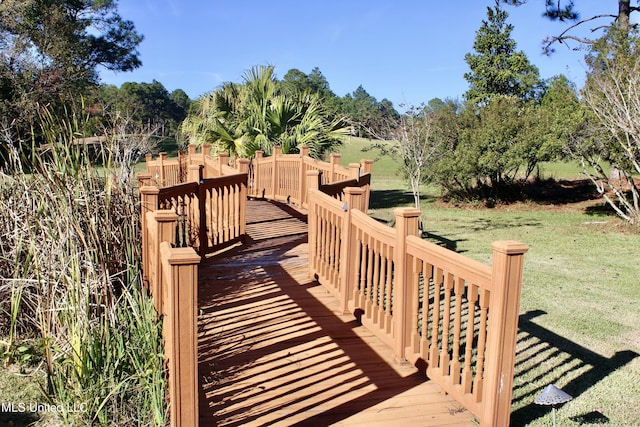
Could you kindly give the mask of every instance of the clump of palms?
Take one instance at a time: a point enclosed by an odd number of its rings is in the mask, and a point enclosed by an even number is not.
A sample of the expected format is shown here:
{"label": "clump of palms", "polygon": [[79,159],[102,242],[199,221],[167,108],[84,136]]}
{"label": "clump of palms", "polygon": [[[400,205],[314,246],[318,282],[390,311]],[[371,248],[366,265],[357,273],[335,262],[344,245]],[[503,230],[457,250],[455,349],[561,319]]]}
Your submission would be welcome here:
{"label": "clump of palms", "polygon": [[282,146],[282,153],[296,153],[301,145],[309,146],[310,156],[318,158],[342,143],[341,137],[349,133],[349,129],[344,118],[329,119],[330,115],[318,94],[293,90],[277,80],[272,66],[254,67],[245,73],[242,84],[227,82],[214,91],[203,96],[195,103],[195,107],[181,126],[182,133],[191,143],[200,144],[208,143],[213,145],[215,151],[223,151],[249,158],[258,150],[263,150],[266,154],[270,154],[274,146]]}

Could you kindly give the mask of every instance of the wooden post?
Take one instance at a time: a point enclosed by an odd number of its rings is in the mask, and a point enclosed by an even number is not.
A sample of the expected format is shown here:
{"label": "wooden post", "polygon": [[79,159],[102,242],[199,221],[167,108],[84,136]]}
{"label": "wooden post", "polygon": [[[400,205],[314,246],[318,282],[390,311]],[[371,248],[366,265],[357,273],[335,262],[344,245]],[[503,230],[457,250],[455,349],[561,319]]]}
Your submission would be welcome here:
{"label": "wooden post", "polygon": [[167,242],[172,245],[175,243],[176,231],[176,225],[178,218],[177,214],[171,210],[157,210],[147,214],[147,221],[155,221],[154,227],[148,227],[156,233],[150,241],[154,242],[155,248],[149,248],[148,253],[155,258],[149,262],[155,271],[150,272],[150,292],[153,298],[156,311],[159,315],[165,315],[166,313],[164,305],[166,296],[163,287],[162,267],[160,255],[160,247],[163,242]]}
{"label": "wooden post", "polygon": [[277,162],[278,158],[281,154],[281,146],[274,146],[272,156],[272,196],[273,200],[276,200],[279,193],[279,177],[278,164]]}
{"label": "wooden post", "polygon": [[164,164],[166,160],[167,156],[167,152],[161,152],[160,154],[159,152],[159,157],[156,162],[157,162],[157,165],[158,169],[157,174],[159,182],[157,185],[165,186],[165,173]]}
{"label": "wooden post", "polygon": [[218,153],[219,169],[219,176],[223,176],[224,175],[223,166],[228,166],[229,158],[229,153],[227,153],[221,152],[223,153]]}
{"label": "wooden post", "polygon": [[317,190],[320,188],[322,172],[320,170],[314,169],[316,170],[308,170],[306,173],[307,187],[307,191],[311,189],[315,189]]}
{"label": "wooden post", "polygon": [[162,263],[167,275],[165,279],[167,294],[167,314],[164,320],[163,327],[165,331],[165,352],[168,360],[169,380],[170,425],[174,427],[195,427],[199,426],[198,393],[197,332],[197,299],[198,265],[201,259],[192,248],[172,248],[169,243],[163,242],[161,246]]}
{"label": "wooden post", "polygon": [[418,224],[421,212],[417,209],[413,208],[399,208],[394,210],[396,221],[396,238],[394,250],[394,282],[393,309],[394,335],[394,359],[399,362],[406,362],[405,350],[409,341],[409,328],[406,326],[409,320],[408,300],[410,297],[407,286],[408,267],[406,261],[406,237],[410,235],[418,235]]}
{"label": "wooden post", "polygon": [[300,206],[306,206],[307,200],[306,170],[305,165],[307,156],[308,158],[309,147],[305,145],[300,147],[300,155],[299,178],[299,200]]}
{"label": "wooden post", "polygon": [[250,190],[250,195],[254,197],[261,197],[260,193],[262,190],[264,185],[261,179],[260,168],[261,160],[263,157],[263,151],[258,149],[255,153],[255,156],[253,164],[253,175],[254,179],[253,182],[253,186]]}
{"label": "wooden post", "polygon": [[354,209],[362,210],[363,196],[364,192],[362,189],[354,187],[348,187],[344,189],[345,197],[344,199],[347,210],[343,220],[341,238],[340,256],[339,287],[341,309],[344,314],[349,314],[349,308],[348,303],[353,291],[353,282],[352,271],[357,268],[356,264],[357,262],[354,245],[352,243],[351,211]]}
{"label": "wooden post", "polygon": [[188,147],[188,159],[187,164],[190,165],[195,161],[196,147],[196,145],[194,144],[189,144]]}
{"label": "wooden post", "polygon": [[203,156],[203,161],[205,157],[210,156],[211,146],[210,144],[203,144],[201,147],[201,151]]}
{"label": "wooden post", "polygon": [[374,161],[369,159],[363,159],[362,158],[361,163],[363,174],[371,173],[372,172],[372,168]]}
{"label": "wooden post", "polygon": [[145,186],[149,186],[153,184],[151,184],[152,175],[148,173],[139,173],[138,175],[137,173],[138,187],[139,189]]}
{"label": "wooden post", "polygon": [[141,200],[141,227],[142,249],[142,259],[143,281],[147,284],[149,276],[148,241],[147,224],[147,213],[152,212],[158,209],[158,197],[159,191],[158,187],[144,186],[139,189]]}
{"label": "wooden post", "polygon": [[[362,175],[371,174],[372,172],[373,160],[366,159],[362,159],[361,161],[362,169]],[[368,208],[370,200],[370,184],[369,184],[364,187],[365,189],[365,206]]]}
{"label": "wooden post", "polygon": [[497,241],[492,244],[493,253],[492,266],[492,287],[490,295],[489,322],[487,340],[486,361],[482,401],[483,413],[479,424],[484,427],[495,426],[509,426],[517,335],[519,308],[522,280],[524,255],[528,249],[524,244],[513,241]]}
{"label": "wooden post", "polygon": [[191,164],[188,166],[187,181],[188,182],[195,182],[199,183],[202,181],[203,177],[204,165],[195,164]]}
{"label": "wooden post", "polygon": [[329,174],[327,183],[332,183],[336,181],[335,171],[336,165],[337,167],[340,163],[341,155],[337,153],[331,153],[330,156],[330,172]]}
{"label": "wooden post", "polygon": [[249,159],[242,158],[238,158],[240,159],[237,159],[239,173],[249,173],[249,163],[250,163]]}
{"label": "wooden post", "polygon": [[349,169],[349,179],[353,179],[358,180],[360,176],[360,164],[358,163],[349,163],[348,167]]}

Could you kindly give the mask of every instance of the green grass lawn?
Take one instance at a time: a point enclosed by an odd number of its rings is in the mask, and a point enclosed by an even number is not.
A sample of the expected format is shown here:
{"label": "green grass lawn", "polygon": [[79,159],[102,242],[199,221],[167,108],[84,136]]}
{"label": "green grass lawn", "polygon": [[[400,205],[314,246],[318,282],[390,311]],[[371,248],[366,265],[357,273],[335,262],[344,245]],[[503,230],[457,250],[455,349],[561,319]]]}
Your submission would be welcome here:
{"label": "green grass lawn", "polygon": [[[557,425],[640,425],[640,329],[640,265],[638,261],[639,235],[607,210],[599,200],[541,205],[533,203],[520,203],[493,209],[470,206],[456,207],[439,203],[435,189],[425,188],[421,206],[425,238],[484,263],[491,263],[491,242],[498,240],[516,240],[527,244],[520,311],[521,312],[512,413],[512,425],[552,426],[551,408],[533,404],[538,394],[549,384],[554,384],[575,398],[557,409]],[[387,158],[374,161],[370,215],[382,221],[392,222],[394,207],[412,206],[413,200],[407,185],[398,171],[398,164]],[[544,176],[558,180],[584,179],[577,164],[557,162],[543,165]],[[341,149],[343,165],[366,157],[376,159],[373,151],[361,152],[370,141],[349,137]]]}
{"label": "green grass lawn", "polygon": [[[554,384],[575,398],[557,409],[557,423],[563,426],[594,425],[629,426],[640,425],[640,326],[640,264],[638,254],[640,236],[607,210],[599,200],[585,200],[575,203],[538,204],[524,202],[492,209],[470,206],[458,207],[441,203],[436,188],[425,188],[421,206],[425,238],[484,263],[491,263],[491,243],[496,240],[518,240],[530,247],[525,259],[511,425],[552,426],[551,409],[533,404],[535,397],[549,384]],[[413,198],[398,168],[398,163],[373,151],[363,152],[362,148],[371,143],[367,139],[347,138],[340,150],[343,166],[364,158],[374,159],[370,216],[384,222],[393,223],[393,208],[413,205]],[[573,180],[583,178],[576,163],[551,163],[543,165],[544,177]]]}

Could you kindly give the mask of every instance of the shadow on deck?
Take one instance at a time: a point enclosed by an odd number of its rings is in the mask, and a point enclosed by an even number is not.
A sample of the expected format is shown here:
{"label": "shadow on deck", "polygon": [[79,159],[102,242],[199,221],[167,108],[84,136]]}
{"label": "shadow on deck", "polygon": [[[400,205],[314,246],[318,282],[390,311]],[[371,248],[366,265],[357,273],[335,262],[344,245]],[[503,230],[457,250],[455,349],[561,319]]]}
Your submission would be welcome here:
{"label": "shadow on deck", "polygon": [[285,205],[264,201],[249,201],[246,244],[204,261],[200,267],[199,304],[199,322],[200,425],[238,426],[242,425],[355,426],[418,426],[474,426],[473,416],[412,366],[393,363],[391,350],[349,316],[340,314],[337,300],[308,276],[307,239],[306,218]]}

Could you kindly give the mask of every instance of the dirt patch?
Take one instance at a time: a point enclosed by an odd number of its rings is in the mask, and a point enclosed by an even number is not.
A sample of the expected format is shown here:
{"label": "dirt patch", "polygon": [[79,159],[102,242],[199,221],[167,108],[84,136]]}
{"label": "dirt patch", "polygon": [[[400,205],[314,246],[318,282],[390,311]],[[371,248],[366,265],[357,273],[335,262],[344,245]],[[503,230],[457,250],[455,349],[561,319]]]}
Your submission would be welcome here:
{"label": "dirt patch", "polygon": [[596,214],[615,214],[595,188],[594,184],[589,179],[573,180],[551,180],[528,182],[517,186],[504,200],[474,201],[468,202],[439,200],[437,204],[441,206],[472,209],[484,209],[489,208],[498,210],[502,209],[515,210],[541,210],[564,211],[578,211]]}

